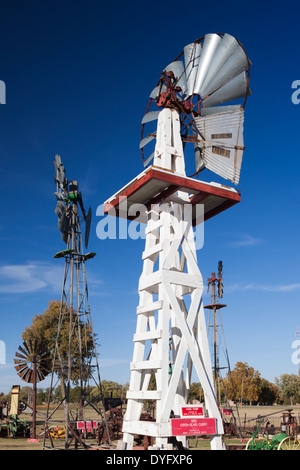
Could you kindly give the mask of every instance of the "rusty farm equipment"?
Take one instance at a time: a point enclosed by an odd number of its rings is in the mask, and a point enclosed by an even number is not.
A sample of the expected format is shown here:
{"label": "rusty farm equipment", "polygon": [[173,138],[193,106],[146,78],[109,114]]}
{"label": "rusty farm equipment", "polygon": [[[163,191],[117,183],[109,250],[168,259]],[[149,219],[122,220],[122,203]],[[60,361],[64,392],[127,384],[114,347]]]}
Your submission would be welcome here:
{"label": "rusty farm equipment", "polygon": [[245,450],[300,450],[299,428],[297,418],[292,413],[293,409],[288,409],[283,411],[281,416],[279,432],[277,432],[274,426],[267,420],[265,418],[275,413],[270,414],[260,418],[257,426],[251,437],[246,444]]}
{"label": "rusty farm equipment", "polygon": [[10,405],[6,403],[2,402],[0,405],[0,437],[9,437],[13,438],[22,437],[30,437],[30,427],[25,419],[20,419],[19,416],[26,407],[26,404],[19,400],[20,386],[14,385],[11,392],[11,401]]}

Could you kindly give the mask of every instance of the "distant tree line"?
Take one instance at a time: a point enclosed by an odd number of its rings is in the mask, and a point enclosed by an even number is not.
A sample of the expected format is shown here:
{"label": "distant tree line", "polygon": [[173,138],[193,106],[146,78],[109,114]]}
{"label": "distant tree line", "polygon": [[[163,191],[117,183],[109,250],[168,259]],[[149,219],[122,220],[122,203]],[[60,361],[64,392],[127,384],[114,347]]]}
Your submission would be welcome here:
{"label": "distant tree line", "polygon": [[[103,398],[121,398],[125,403],[126,397],[126,393],[129,387],[129,384],[122,385],[114,381],[102,380],[101,383]],[[30,405],[32,404],[33,389],[29,386],[23,386],[20,391],[20,400]],[[38,406],[48,402],[50,388],[37,388],[37,393],[36,402]],[[98,387],[90,387],[87,393],[92,402],[95,401],[100,401],[100,393]],[[79,403],[80,395],[80,387],[74,386],[70,391],[70,402]],[[59,403],[62,399],[62,390],[59,384],[55,389],[53,396],[53,400]],[[10,402],[11,391],[8,394],[0,393],[0,401],[4,400]]]}
{"label": "distant tree line", "polygon": [[[237,362],[233,370],[228,372],[221,380],[220,392],[222,401],[231,400],[237,403],[250,404],[271,404],[278,403],[291,405],[300,402],[300,375],[288,374],[283,374],[272,383],[261,377],[259,372],[245,362]],[[49,352],[51,358],[53,358],[56,343],[58,323],[60,315],[60,302],[56,300],[50,302],[44,313],[34,316],[31,325],[25,329],[21,338],[26,341],[31,340],[35,341]],[[125,400],[128,384],[123,385],[112,381],[102,380],[101,385],[102,393],[104,398],[120,398]],[[62,360],[67,358],[69,347],[69,330],[68,315],[64,315],[60,330],[59,355]],[[77,402],[80,396],[79,377],[79,368],[75,367],[72,373],[73,387],[70,392],[70,402]],[[203,391],[199,383],[191,383],[189,397],[190,402],[195,399],[203,401]],[[92,348],[93,340],[90,330],[85,339],[87,345],[86,352],[82,359],[88,363]],[[38,388],[37,397],[37,404],[47,403],[49,394],[49,389]],[[25,386],[21,390],[20,399],[30,404],[32,397],[32,387]],[[61,375],[60,385],[55,390],[53,400],[58,402],[63,398],[65,383]],[[91,400],[99,401],[99,388],[95,387],[88,390]],[[150,379],[149,389],[155,390],[156,386],[154,373]],[[74,363],[78,358],[78,344],[74,344]],[[5,393],[0,393],[0,400],[6,399]],[[81,328],[87,328],[82,323]],[[149,406],[153,404],[149,402]]]}
{"label": "distant tree line", "polygon": [[[300,402],[300,376],[292,374],[282,374],[279,378],[275,378],[275,384],[261,377],[260,373],[250,366],[245,362],[237,362],[233,371],[228,371],[225,377],[221,379],[221,401],[225,403],[227,399],[240,404],[245,404],[254,405],[258,404],[265,405],[281,404],[288,405],[293,405]],[[191,383],[189,398],[191,400],[197,399],[203,402],[203,391],[200,383]]]}
{"label": "distant tree line", "polygon": [[[246,363],[237,362],[234,369],[221,380],[221,402],[226,402],[227,399],[239,404],[257,405],[256,404],[264,405],[283,404],[292,406],[300,402],[300,376],[293,374],[283,374],[272,383],[261,377],[259,372],[255,370]],[[126,393],[129,387],[128,383],[122,385],[114,381],[102,380],[101,385],[102,393],[104,398],[121,398],[125,403],[126,397]],[[189,401],[195,400],[204,401],[203,391],[200,383],[194,382],[190,386]],[[24,401],[30,405],[32,402],[32,387],[28,386],[23,386],[20,392],[20,400]],[[48,402],[49,388],[37,388],[37,404],[41,405]],[[78,402],[80,397],[80,387],[74,386],[70,392],[70,402]],[[99,391],[98,387],[92,387],[88,390],[91,401],[99,401]],[[62,398],[62,391],[60,385],[56,387],[53,398],[55,402],[59,402]],[[0,395],[0,401],[5,400],[10,402],[10,391],[7,395],[2,392]],[[151,389],[155,388],[155,380],[151,387]]]}

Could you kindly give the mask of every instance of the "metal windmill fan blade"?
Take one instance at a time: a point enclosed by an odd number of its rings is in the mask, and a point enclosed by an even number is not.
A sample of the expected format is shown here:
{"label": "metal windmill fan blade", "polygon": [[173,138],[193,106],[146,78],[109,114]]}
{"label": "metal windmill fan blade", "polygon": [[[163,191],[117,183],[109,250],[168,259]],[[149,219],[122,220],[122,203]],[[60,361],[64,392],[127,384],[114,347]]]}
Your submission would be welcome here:
{"label": "metal windmill fan blade", "polygon": [[[154,157],[153,146],[152,144],[147,148],[149,156],[145,157],[144,153],[144,149],[149,143],[155,139],[156,131],[155,121],[157,121],[161,110],[155,111],[146,112],[141,122],[142,126],[142,138],[144,134],[146,137],[141,139],[140,146],[141,151],[142,149],[143,163],[145,167],[146,167]],[[158,92],[159,87],[158,85],[157,92]],[[157,93],[156,97],[159,95]],[[155,125],[155,129],[153,129],[154,127]]]}
{"label": "metal windmill fan blade", "polygon": [[245,72],[243,72],[240,74],[213,93],[207,98],[203,100],[203,107],[209,107],[220,104],[247,96],[248,90],[248,82],[247,77]]}
{"label": "metal windmill fan blade", "polygon": [[23,355],[25,354],[21,355],[21,354],[17,352],[15,353],[16,357],[17,357],[21,359],[26,360],[27,359],[27,355]]}
{"label": "metal windmill fan blade", "polygon": [[172,71],[176,80],[176,86],[180,87],[181,89],[181,93],[182,97],[185,97],[187,93],[187,82],[185,72],[184,65],[182,61],[178,60],[173,62],[167,66],[163,71],[168,72]]}
{"label": "metal windmill fan blade", "polygon": [[149,97],[154,100],[156,100],[160,92],[165,92],[166,90],[166,85],[162,85],[161,89],[160,90],[160,85],[157,85],[152,91]]}
{"label": "metal windmill fan blade", "polygon": [[87,249],[89,239],[91,223],[92,213],[91,208],[90,206],[87,215],[85,219],[86,224],[85,231],[85,246]]}
{"label": "metal windmill fan blade", "polygon": [[198,172],[202,170],[205,166],[202,155],[202,148],[196,143],[194,143],[195,162],[196,166],[196,171]]}
{"label": "metal windmill fan blade", "polygon": [[244,111],[240,106],[240,108],[229,112],[212,114],[205,116],[200,116],[195,118],[196,125],[204,140],[199,142],[199,145],[202,146],[202,158],[206,168],[231,181],[235,184],[238,184],[239,180],[241,166],[244,147],[243,146],[243,133]]}
{"label": "metal windmill fan blade", "polygon": [[202,85],[210,68],[213,58],[217,49],[222,38],[218,34],[212,33],[208,33],[204,38],[203,45],[199,62],[198,67],[196,80],[194,89],[194,93],[201,95],[201,91]]}
{"label": "metal windmill fan blade", "polygon": [[201,109],[201,115],[204,116],[217,113],[233,111],[240,108],[241,107],[238,103],[238,105],[228,105],[216,106],[204,108]]}
{"label": "metal windmill fan blade", "polygon": [[27,348],[30,352],[31,354],[36,352],[36,345],[37,343],[35,339],[34,342],[30,339],[29,340],[29,346],[28,344]]}
{"label": "metal windmill fan blade", "polygon": [[152,111],[150,112],[145,114],[142,120],[141,124],[145,124],[158,119],[158,118],[160,111]]}
{"label": "metal windmill fan blade", "polygon": [[145,160],[143,164],[144,164],[144,167],[146,167],[151,161],[154,157],[154,152],[152,152],[149,157]]}
{"label": "metal windmill fan blade", "polygon": [[23,372],[18,372],[18,374],[21,378],[23,380],[27,382],[28,382],[28,377],[30,377],[31,369],[27,366],[25,371],[24,372],[22,371]]}
{"label": "metal windmill fan blade", "polygon": [[198,66],[200,58],[202,46],[200,43],[191,43],[184,47],[184,54],[185,66],[187,86],[187,93],[190,97],[193,93],[195,82],[197,75]]}
{"label": "metal windmill fan blade", "polygon": [[155,139],[155,136],[151,135],[149,136],[148,136],[141,140],[139,147],[141,149],[145,147],[145,145],[146,145],[154,139]]}
{"label": "metal windmill fan blade", "polygon": [[23,348],[20,346],[18,347],[19,351],[21,351],[25,356],[26,358],[29,353],[29,351],[27,351]]}
{"label": "metal windmill fan blade", "polygon": [[26,365],[26,369],[25,367],[22,371],[17,372],[17,374],[22,380],[25,375],[25,373],[27,373],[29,369]]}
{"label": "metal windmill fan blade", "polygon": [[212,58],[209,69],[201,89],[201,96],[204,97],[210,94],[247,69],[249,65],[247,56],[242,47],[234,37],[228,34],[225,34],[219,44],[214,56]]}
{"label": "metal windmill fan blade", "polygon": [[58,184],[62,187],[66,181],[66,173],[63,165],[61,161],[61,157],[59,155],[55,155],[54,168],[55,166],[55,179]]}
{"label": "metal windmill fan blade", "polygon": [[27,351],[27,354],[31,354],[29,353],[31,352],[26,341],[24,341],[23,344],[24,349]]}
{"label": "metal windmill fan blade", "polygon": [[26,372],[22,378],[22,379],[28,383],[30,383],[32,376],[32,370],[30,369],[29,368],[27,372]]}
{"label": "metal windmill fan blade", "polygon": [[55,211],[55,212],[58,217],[58,230],[61,232],[62,236],[62,240],[66,243],[67,243],[68,235],[70,228],[70,220],[67,216],[66,211],[67,209],[63,201],[59,200],[58,199]]}
{"label": "metal windmill fan blade", "polygon": [[26,363],[25,359],[16,359],[15,357],[14,362],[14,363],[18,365],[22,365],[26,364]]}
{"label": "metal windmill fan blade", "polygon": [[23,370],[24,372],[26,368],[27,370],[27,365],[26,363],[22,363],[24,364],[16,365],[14,366],[17,371],[18,372],[22,373]]}
{"label": "metal windmill fan blade", "polygon": [[43,380],[44,380],[45,376],[41,370],[39,369],[37,369],[37,382],[39,382]]}

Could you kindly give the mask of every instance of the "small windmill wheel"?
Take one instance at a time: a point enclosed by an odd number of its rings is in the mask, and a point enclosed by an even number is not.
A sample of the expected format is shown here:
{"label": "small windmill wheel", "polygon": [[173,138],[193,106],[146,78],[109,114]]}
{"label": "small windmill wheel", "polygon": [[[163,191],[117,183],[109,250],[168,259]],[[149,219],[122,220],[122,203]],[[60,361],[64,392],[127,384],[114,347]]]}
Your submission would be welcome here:
{"label": "small windmill wheel", "polygon": [[[50,373],[51,367],[51,360],[49,352],[37,344],[37,340],[33,341],[29,340],[28,342],[24,341],[22,346],[19,346],[18,350],[15,355],[16,357],[14,360],[16,370],[21,379],[28,383],[32,383],[33,384],[41,381]],[[36,379],[35,376],[35,370],[36,372]]]}

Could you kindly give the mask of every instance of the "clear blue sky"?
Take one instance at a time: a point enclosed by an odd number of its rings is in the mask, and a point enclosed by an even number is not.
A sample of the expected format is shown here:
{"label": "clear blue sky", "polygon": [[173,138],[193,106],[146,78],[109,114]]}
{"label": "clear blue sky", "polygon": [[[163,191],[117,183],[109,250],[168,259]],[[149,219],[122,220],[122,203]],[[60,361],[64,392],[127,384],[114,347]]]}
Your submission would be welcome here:
{"label": "clear blue sky", "polygon": [[[89,249],[98,255],[87,264],[92,316],[100,344],[101,378],[126,383],[129,379],[129,369],[133,348],[132,338],[135,331],[138,280],[142,269],[143,240],[99,240],[96,235],[96,208],[143,169],[139,150],[140,122],[144,114],[149,94],[156,84],[162,69],[180,53],[185,45],[210,32],[226,32],[235,36],[243,43],[252,62],[250,85],[252,96],[248,99],[245,116],[245,152],[239,188],[242,195],[242,203],[206,223],[204,248],[198,252],[199,266],[205,280],[215,269],[219,259],[224,260],[224,301],[228,306],[222,316],[232,367],[238,361],[247,362],[270,381],[284,373],[297,373],[298,367],[291,362],[292,344],[299,323],[300,264],[299,247],[299,135],[300,107],[291,103],[292,82],[300,78],[299,61],[299,7],[292,1],[279,2],[202,2],[120,1],[108,2],[90,1],[28,1],[1,1],[0,33],[1,45],[0,77],[6,84],[8,104],[0,106],[0,139],[1,213],[0,226],[1,252],[0,265],[1,339],[6,345],[6,365],[0,365],[0,391],[8,392],[12,384],[21,383],[13,367],[13,359],[25,327],[30,326],[33,316],[46,310],[49,300],[60,299],[63,261],[53,259],[53,254],[64,248],[57,227],[53,162],[56,152],[61,155],[69,178],[79,180],[86,206],[92,206],[93,218]],[[205,172],[200,177],[207,182],[215,179],[213,173]]]}

